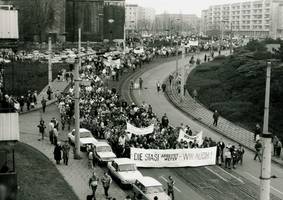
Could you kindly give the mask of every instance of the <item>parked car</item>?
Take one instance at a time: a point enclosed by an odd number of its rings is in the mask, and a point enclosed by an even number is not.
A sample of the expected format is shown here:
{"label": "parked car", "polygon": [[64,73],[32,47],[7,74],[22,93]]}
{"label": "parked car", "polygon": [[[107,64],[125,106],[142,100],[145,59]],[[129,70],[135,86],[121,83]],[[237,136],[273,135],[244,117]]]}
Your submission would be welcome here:
{"label": "parked car", "polygon": [[144,200],[154,200],[154,197],[157,197],[158,199],[165,200],[171,200],[171,199],[167,194],[164,189],[161,183],[155,179],[151,177],[146,176],[144,177],[138,178],[134,184],[133,185],[133,189],[134,195],[135,197],[139,196]]}
{"label": "parked car", "polygon": [[114,180],[124,188],[131,187],[134,182],[135,184],[136,179],[139,178],[143,177],[143,176],[139,170],[137,169],[136,165],[133,161],[128,158],[117,158],[112,161],[113,162],[108,162],[107,166],[109,170],[109,174],[111,175]]}
{"label": "parked car", "polygon": [[[91,132],[89,130],[82,128],[78,131],[80,131],[80,147],[82,151],[84,150],[85,152],[87,145],[92,145],[93,143],[93,145],[98,142],[93,136]],[[68,139],[70,144],[75,144],[75,129],[73,129],[68,135]]]}
{"label": "parked car", "polygon": [[105,164],[112,161],[116,158],[116,156],[113,152],[111,146],[106,142],[98,142],[94,144],[94,158],[98,163],[99,164]]}

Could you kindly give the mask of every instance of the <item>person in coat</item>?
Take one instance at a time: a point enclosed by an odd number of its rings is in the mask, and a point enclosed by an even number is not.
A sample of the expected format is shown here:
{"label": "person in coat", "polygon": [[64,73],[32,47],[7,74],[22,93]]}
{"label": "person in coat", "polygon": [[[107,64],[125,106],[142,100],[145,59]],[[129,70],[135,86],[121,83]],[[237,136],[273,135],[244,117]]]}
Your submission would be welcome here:
{"label": "person in coat", "polygon": [[55,145],[54,152],[54,158],[56,162],[56,164],[60,164],[60,162],[62,158],[62,154],[61,153],[62,149],[60,143],[59,142]]}

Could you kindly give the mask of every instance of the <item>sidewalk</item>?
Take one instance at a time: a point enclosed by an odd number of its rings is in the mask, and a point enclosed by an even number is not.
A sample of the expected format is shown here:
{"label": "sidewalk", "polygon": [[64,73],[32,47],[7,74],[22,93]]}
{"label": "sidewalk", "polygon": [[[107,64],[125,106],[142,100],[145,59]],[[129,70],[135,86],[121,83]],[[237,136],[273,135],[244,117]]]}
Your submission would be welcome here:
{"label": "sidewalk", "polygon": [[[182,100],[180,96],[177,92],[177,85],[174,83],[177,81],[173,81],[173,84],[170,86],[168,78],[166,81],[168,86],[168,90],[166,92],[166,96],[169,101],[177,108],[184,113],[206,126],[224,136],[236,142],[241,144],[245,147],[253,151],[254,151],[254,146],[255,144],[253,139],[254,133],[251,132],[239,126],[238,126],[231,122],[220,116],[217,127],[213,126],[213,112],[209,110],[204,106],[193,99],[187,91],[186,92],[185,99]],[[279,158],[272,157],[272,161],[278,164],[283,165],[283,160]],[[188,72],[188,75],[193,69],[192,67]]]}

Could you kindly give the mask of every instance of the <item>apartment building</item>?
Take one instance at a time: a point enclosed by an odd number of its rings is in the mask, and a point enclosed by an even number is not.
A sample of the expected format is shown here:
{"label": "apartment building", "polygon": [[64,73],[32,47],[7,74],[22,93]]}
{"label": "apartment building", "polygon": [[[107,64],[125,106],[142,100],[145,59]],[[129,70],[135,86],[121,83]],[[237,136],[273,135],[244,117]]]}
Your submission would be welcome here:
{"label": "apartment building", "polygon": [[212,32],[225,33],[232,31],[234,35],[243,35],[247,36],[261,38],[266,37],[279,38],[277,37],[283,38],[283,0],[262,0],[260,1],[251,1],[228,4],[214,5],[210,6],[207,10],[202,10],[201,23],[201,30],[204,34],[208,34]]}

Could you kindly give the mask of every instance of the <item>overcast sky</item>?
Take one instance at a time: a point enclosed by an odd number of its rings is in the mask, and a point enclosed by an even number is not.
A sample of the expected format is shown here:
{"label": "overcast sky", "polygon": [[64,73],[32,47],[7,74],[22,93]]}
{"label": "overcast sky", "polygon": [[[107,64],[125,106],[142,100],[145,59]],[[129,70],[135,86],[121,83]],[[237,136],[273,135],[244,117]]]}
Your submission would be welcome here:
{"label": "overcast sky", "polygon": [[197,14],[199,17],[201,13],[201,10],[208,8],[209,5],[220,4],[237,2],[246,1],[248,0],[126,0],[126,4],[132,3],[137,4],[141,6],[147,7],[151,7],[155,9],[157,14],[160,13],[164,13],[165,10],[169,13],[174,13],[193,14]]}

